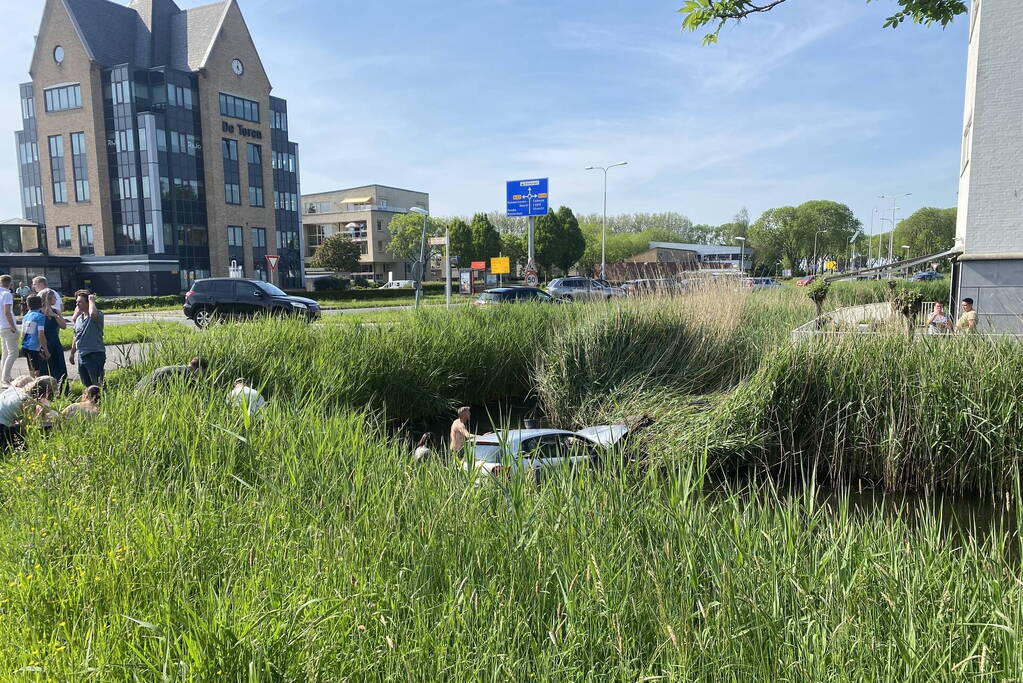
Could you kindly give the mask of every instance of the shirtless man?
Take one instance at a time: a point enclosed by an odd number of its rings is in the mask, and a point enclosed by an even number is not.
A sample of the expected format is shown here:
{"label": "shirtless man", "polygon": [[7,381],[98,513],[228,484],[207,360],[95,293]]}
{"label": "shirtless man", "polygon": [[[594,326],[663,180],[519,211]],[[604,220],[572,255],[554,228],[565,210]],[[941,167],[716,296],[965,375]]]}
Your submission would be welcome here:
{"label": "shirtless man", "polygon": [[468,427],[470,418],[470,407],[462,407],[458,409],[457,418],[453,421],[450,431],[450,452],[457,457],[461,457],[461,453],[465,446],[466,440],[476,439],[476,435],[472,434]]}

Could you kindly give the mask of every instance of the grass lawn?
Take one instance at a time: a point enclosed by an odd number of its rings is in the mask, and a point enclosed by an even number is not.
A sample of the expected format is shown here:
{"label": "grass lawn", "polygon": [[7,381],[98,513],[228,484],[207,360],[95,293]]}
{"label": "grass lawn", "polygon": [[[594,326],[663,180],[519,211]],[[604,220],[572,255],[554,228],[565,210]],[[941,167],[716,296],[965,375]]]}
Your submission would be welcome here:
{"label": "grass lawn", "polygon": [[[177,322],[145,322],[122,325],[114,325],[106,326],[104,330],[104,340],[107,345],[111,345],[135,343],[146,343],[169,338],[194,334],[194,328]],[[67,330],[62,330],[60,334],[61,343],[65,349],[70,349],[72,341],[73,332],[69,325]]]}

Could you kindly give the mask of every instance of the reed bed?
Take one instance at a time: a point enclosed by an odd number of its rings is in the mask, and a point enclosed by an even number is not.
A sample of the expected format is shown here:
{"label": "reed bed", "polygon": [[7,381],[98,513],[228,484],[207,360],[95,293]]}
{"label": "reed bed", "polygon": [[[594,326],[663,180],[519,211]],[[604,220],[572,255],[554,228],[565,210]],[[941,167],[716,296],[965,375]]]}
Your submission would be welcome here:
{"label": "reed bed", "polygon": [[694,421],[690,446],[699,450],[700,430],[704,439],[728,444],[719,450],[721,462],[783,467],[816,468],[831,480],[864,480],[891,490],[934,488],[955,492],[998,494],[1013,492],[1019,475],[1023,414],[1018,398],[1023,390],[1023,343],[1015,339],[933,338],[910,342],[900,335],[837,339],[781,347],[765,361],[760,371],[723,401],[707,424]]}
{"label": "reed bed", "polygon": [[846,500],[824,507],[812,496],[782,496],[767,483],[750,483],[744,490],[707,496],[702,461],[676,465],[646,478],[597,473],[556,477],[540,488],[518,479],[505,486],[479,486],[455,469],[414,465],[371,415],[333,408],[324,397],[299,405],[274,402],[263,419],[251,422],[221,403],[221,387],[213,383],[197,388],[174,386],[157,396],[111,391],[106,418],[59,437],[33,437],[29,450],[0,463],[0,540],[0,677],[23,680],[628,680],[757,680],[1014,678],[1022,671],[1023,598],[1008,533],[951,536],[931,517],[855,514]]}

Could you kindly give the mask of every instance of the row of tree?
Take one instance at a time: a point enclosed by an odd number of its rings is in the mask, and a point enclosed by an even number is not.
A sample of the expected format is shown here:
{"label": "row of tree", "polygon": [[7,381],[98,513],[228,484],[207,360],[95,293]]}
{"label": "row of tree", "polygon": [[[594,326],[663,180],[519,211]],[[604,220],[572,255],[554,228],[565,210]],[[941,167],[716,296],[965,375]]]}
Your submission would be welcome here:
{"label": "row of tree", "polygon": [[[889,233],[868,237],[848,206],[834,201],[819,200],[767,210],[752,224],[744,208],[730,222],[719,225],[694,224],[681,213],[609,215],[606,242],[606,263],[616,263],[648,250],[651,242],[737,245],[739,236],[747,239],[747,245],[754,250],[758,267],[762,272],[778,272],[782,267],[798,271],[813,260],[815,248],[818,261],[829,259],[844,261],[848,255],[885,254],[892,242],[897,256],[902,256],[902,245],[909,245],[912,257],[935,253],[951,247],[954,240],[956,209],[922,208],[898,224],[894,236]],[[576,217],[570,208],[564,206],[536,220],[535,247],[537,264],[545,276],[577,270],[589,274],[600,272],[603,226],[602,217],[594,214]],[[524,266],[527,258],[526,221],[495,214],[478,213],[470,219],[426,217],[426,237],[442,236],[448,226],[451,253],[461,265],[507,255],[514,266]],[[418,260],[424,218],[416,214],[395,215],[389,226],[392,237],[388,249],[398,257],[409,262]],[[351,270],[359,260],[359,247],[342,236],[335,236],[319,251],[314,265],[340,271]],[[442,247],[428,247],[428,258],[441,252]]]}

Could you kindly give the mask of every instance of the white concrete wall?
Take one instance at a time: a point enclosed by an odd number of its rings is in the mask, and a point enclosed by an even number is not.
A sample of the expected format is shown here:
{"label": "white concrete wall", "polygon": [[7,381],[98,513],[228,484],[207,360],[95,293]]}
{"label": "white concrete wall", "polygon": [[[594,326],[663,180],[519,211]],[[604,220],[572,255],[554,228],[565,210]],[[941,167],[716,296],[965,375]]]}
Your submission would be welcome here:
{"label": "white concrete wall", "polygon": [[966,88],[966,99],[957,236],[963,240],[966,255],[1005,255],[1023,253],[1023,46],[1023,0],[974,0],[971,17],[971,37]]}

